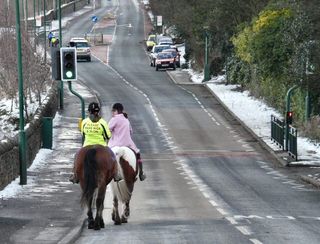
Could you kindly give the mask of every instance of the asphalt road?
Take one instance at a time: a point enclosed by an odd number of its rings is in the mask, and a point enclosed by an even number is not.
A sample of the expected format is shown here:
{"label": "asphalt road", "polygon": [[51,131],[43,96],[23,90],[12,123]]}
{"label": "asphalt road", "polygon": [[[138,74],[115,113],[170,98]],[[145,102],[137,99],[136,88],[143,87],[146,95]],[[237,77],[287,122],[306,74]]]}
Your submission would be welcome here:
{"label": "asphalt road", "polygon": [[[165,71],[156,72],[154,68],[149,66],[147,55],[143,46],[144,32],[144,17],[137,0],[117,1],[105,1],[103,8],[97,8],[94,14],[102,16],[112,8],[117,16],[117,26],[115,30],[115,37],[109,51],[108,65],[94,58],[92,63],[78,62],[79,77],[85,84],[96,92],[103,106],[104,117],[110,118],[110,107],[115,102],[123,102],[134,130],[134,139],[141,150],[147,176],[147,181],[137,183],[131,203],[131,216],[127,225],[114,226],[110,219],[111,201],[110,191],[108,192],[104,211],[106,228],[100,231],[84,230],[76,243],[305,243],[320,243],[319,191],[304,185],[282,169],[275,166],[274,160],[223,108],[203,86],[175,85]],[[92,25],[88,20],[88,15],[75,21],[68,31],[69,35],[82,34],[92,29]],[[108,27],[104,31],[111,33],[114,27]]]}

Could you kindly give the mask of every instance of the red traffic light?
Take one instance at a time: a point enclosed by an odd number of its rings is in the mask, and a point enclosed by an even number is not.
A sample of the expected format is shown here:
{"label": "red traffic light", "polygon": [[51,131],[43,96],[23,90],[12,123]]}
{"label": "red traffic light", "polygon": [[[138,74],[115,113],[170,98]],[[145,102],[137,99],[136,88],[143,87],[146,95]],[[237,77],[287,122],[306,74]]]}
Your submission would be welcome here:
{"label": "red traffic light", "polygon": [[293,112],[292,111],[288,111],[286,115],[286,123],[288,124],[292,124],[293,116]]}

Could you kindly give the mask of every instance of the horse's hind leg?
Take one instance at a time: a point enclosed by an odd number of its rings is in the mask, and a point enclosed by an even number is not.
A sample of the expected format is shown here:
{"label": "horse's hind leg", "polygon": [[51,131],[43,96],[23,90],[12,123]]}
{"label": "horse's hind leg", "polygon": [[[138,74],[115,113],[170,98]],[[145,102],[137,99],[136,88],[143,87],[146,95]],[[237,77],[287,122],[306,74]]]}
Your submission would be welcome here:
{"label": "horse's hind leg", "polygon": [[129,207],[130,200],[129,200],[124,204],[124,208],[123,213],[121,217],[121,221],[122,223],[126,223],[129,221],[127,220],[130,214],[130,205]]}
{"label": "horse's hind leg", "polygon": [[113,199],[113,204],[112,219],[113,220],[115,225],[120,225],[121,223],[121,222],[118,209],[118,199],[115,195]]}
{"label": "horse's hind leg", "polygon": [[87,210],[88,222],[88,229],[93,229],[94,227],[94,222],[92,210],[92,204],[93,198],[91,197],[87,203],[88,211]]}
{"label": "horse's hind leg", "polygon": [[96,201],[96,209],[97,209],[96,213],[96,217],[94,223],[94,229],[96,230],[100,230],[100,228],[104,228],[105,227],[102,214],[103,213],[104,205],[104,201],[106,189],[106,187],[101,187],[100,189],[99,187],[98,195]]}

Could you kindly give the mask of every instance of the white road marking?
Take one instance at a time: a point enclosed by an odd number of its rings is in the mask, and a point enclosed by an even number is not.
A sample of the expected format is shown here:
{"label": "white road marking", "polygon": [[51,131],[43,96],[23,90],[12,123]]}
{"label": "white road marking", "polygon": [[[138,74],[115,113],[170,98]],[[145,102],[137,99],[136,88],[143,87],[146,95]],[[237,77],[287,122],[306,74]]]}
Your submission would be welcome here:
{"label": "white road marking", "polygon": [[242,234],[247,236],[248,235],[252,235],[252,233],[248,226],[235,226]]}
{"label": "white road marking", "polygon": [[255,244],[264,244],[262,242],[256,239],[250,239],[251,242]]}
{"label": "white road marking", "polygon": [[195,94],[181,86],[178,86],[182,89],[188,93],[192,95],[196,102],[200,105],[201,109],[205,112],[216,125],[220,126],[220,123],[218,122],[217,121],[211,113],[206,109],[205,108],[204,106]]}
{"label": "white road marking", "polygon": [[225,216],[229,214],[223,209],[221,208],[216,208],[216,210],[220,213]]}
{"label": "white road marking", "polygon": [[210,202],[212,206],[217,207],[219,205],[213,200],[209,200],[209,202]]}
{"label": "white road marking", "polygon": [[232,217],[226,217],[226,218],[232,225],[236,225],[239,223]]}

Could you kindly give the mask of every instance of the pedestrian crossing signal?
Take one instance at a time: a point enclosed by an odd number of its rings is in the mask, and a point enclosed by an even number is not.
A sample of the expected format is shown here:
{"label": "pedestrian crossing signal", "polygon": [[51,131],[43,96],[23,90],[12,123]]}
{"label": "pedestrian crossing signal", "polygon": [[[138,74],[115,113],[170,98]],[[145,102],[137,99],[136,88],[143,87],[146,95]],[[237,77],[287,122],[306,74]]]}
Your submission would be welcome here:
{"label": "pedestrian crossing signal", "polygon": [[61,80],[66,81],[73,81],[77,80],[77,67],[76,48],[74,47],[64,47],[60,48],[61,68]]}

